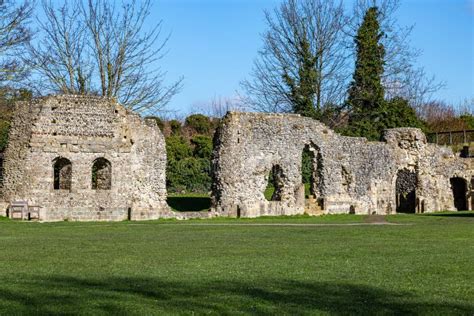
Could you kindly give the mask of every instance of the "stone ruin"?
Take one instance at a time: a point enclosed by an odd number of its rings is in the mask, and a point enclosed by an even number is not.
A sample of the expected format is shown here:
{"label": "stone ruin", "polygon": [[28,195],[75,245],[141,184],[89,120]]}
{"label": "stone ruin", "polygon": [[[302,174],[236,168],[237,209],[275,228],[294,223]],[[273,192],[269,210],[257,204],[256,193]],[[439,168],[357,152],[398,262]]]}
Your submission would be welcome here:
{"label": "stone ruin", "polygon": [[[417,128],[402,128],[390,129],[385,132],[384,142],[370,142],[363,138],[341,136],[319,122],[309,118],[289,114],[233,113],[228,113],[217,132],[213,162],[214,178],[212,199],[216,213],[226,216],[241,217],[255,217],[267,215],[326,214],[393,214],[399,212],[432,212],[445,210],[472,209],[474,200],[469,190],[474,190],[474,165],[471,159],[457,158],[450,149],[427,143],[424,133]],[[312,178],[309,198],[305,198],[305,190],[302,180],[302,154],[306,148],[312,155]],[[263,195],[272,169],[276,189],[271,201],[267,201]]]}
{"label": "stone ruin", "polygon": [[5,205],[14,201],[28,201],[28,204],[40,206],[40,219],[45,221],[64,220],[95,220],[154,219],[171,214],[166,201],[166,151],[164,138],[154,120],[145,120],[112,100],[98,97],[82,96],[51,96],[17,104],[9,136],[9,143],[4,155],[4,176],[1,195],[4,202],[2,209],[6,209]]}
{"label": "stone ruin", "polygon": [[[172,212],[166,202],[166,150],[164,138],[155,121],[144,119],[110,99],[87,96],[50,96],[27,102],[17,102],[7,149],[0,159],[0,215],[6,215],[9,204],[24,201],[39,208],[39,219],[43,221],[68,220],[140,220],[175,217],[180,218],[225,216],[236,217],[254,217],[267,215],[326,214],[344,213],[361,214],[393,214],[399,212],[432,212],[444,210],[474,209],[474,159],[457,158],[450,149],[427,143],[425,135],[417,128],[401,128],[386,130],[384,142],[370,142],[363,138],[346,137],[339,135],[318,121],[296,115],[229,112],[224,118],[216,133],[213,166],[212,208],[209,212]],[[312,161],[310,194],[306,197],[302,177],[302,154],[305,149]],[[265,200],[264,193],[271,170],[276,189],[271,201]]]}

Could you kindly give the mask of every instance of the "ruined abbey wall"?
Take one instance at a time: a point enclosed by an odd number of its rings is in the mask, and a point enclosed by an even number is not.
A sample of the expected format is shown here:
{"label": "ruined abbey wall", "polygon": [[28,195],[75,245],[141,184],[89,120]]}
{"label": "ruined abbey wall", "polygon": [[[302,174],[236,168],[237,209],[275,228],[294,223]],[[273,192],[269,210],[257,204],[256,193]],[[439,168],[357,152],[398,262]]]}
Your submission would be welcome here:
{"label": "ruined abbey wall", "polygon": [[[98,97],[82,96],[51,96],[17,104],[14,118],[9,136],[9,143],[4,156],[4,179],[2,197],[4,203],[21,200],[27,200],[29,205],[41,205],[40,218],[45,221],[58,220],[105,220],[148,219],[170,216],[170,212],[166,202],[166,151],[164,137],[153,120],[144,120],[112,100]],[[105,159],[109,164],[110,187],[103,189],[93,189],[92,171],[93,165],[97,159]],[[70,177],[70,183],[55,188],[55,178],[54,165],[58,160],[70,162],[70,166],[62,171],[61,176]],[[102,177],[100,171],[96,177]]]}
{"label": "ruined abbey wall", "polygon": [[[9,204],[16,201],[28,201],[28,205],[40,206],[40,221],[67,220],[108,220],[209,217],[217,216],[252,217],[271,215],[293,215],[307,213],[312,215],[342,213],[365,214],[391,214],[408,209],[414,212],[429,212],[462,209],[474,209],[474,160],[456,157],[450,149],[427,143],[425,135],[417,128],[401,128],[386,130],[383,142],[370,142],[363,138],[341,136],[319,122],[299,115],[230,112],[223,119],[216,133],[213,161],[212,209],[208,212],[172,212],[166,202],[166,148],[164,138],[155,121],[144,119],[110,99],[87,96],[51,96],[17,103],[9,137],[9,144],[3,156],[3,182],[0,188],[0,216],[5,215]],[[302,150],[307,150],[312,161],[312,181],[309,196],[305,197],[305,189],[302,183]],[[272,170],[276,187],[272,200],[268,201],[263,196]]]}
{"label": "ruined abbey wall", "polygon": [[[425,135],[418,129],[410,128],[391,129],[386,132],[384,142],[370,142],[363,138],[345,137],[337,134],[318,121],[296,115],[281,114],[239,113],[233,112],[225,116],[216,136],[213,163],[213,198],[214,211],[225,216],[253,217],[267,215],[322,214],[337,213],[374,214],[392,214],[396,212],[397,204],[396,181],[400,170],[414,173],[416,177],[416,207],[418,212],[431,212],[443,210],[455,210],[450,181],[451,177],[461,177],[469,181],[474,175],[466,160],[455,157],[449,149],[427,143]],[[312,193],[313,205],[309,205],[305,199],[301,173],[302,152],[306,145],[314,153],[313,168],[314,180]],[[280,171],[279,180],[281,184],[278,200],[267,201],[264,196],[270,171],[276,167]]]}

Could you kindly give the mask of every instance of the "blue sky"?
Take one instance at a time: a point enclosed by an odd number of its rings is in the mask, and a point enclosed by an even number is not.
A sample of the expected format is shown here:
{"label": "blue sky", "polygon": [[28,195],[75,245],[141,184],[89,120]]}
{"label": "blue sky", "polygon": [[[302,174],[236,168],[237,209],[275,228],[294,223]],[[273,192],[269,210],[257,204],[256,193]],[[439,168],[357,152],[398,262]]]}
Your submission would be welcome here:
{"label": "blue sky", "polygon": [[[167,81],[184,75],[184,89],[169,103],[169,109],[177,110],[184,114],[190,112],[194,106],[205,103],[216,97],[234,97],[239,86],[239,82],[248,76],[251,70],[253,61],[262,45],[260,35],[266,30],[263,15],[263,9],[271,9],[278,5],[279,1],[267,0],[155,0],[152,14],[151,21],[163,19],[165,32],[172,32],[168,47],[169,53],[161,62],[162,68],[168,72]],[[464,99],[474,98],[474,0],[403,0],[397,16],[401,25],[415,25],[411,38],[412,46],[422,50],[423,54],[418,60],[418,64],[442,81],[446,82],[446,88],[436,93],[435,98],[457,105]]]}

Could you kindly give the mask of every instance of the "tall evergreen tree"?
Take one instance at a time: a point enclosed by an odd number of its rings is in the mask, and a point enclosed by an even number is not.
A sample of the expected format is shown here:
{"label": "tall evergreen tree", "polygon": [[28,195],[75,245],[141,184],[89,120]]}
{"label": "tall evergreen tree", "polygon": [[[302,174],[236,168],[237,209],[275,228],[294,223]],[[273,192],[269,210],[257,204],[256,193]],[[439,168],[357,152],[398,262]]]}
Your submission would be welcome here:
{"label": "tall evergreen tree", "polygon": [[380,133],[383,128],[383,123],[379,116],[384,107],[384,89],[381,80],[384,70],[384,59],[385,51],[384,47],[380,42],[383,34],[380,30],[380,26],[378,20],[378,11],[377,7],[372,7],[367,10],[362,23],[355,38],[357,56],[353,78],[349,88],[347,103],[351,111],[349,119],[349,126],[347,134],[355,136],[364,136],[370,139],[376,139],[380,137]]}
{"label": "tall evergreen tree", "polygon": [[372,140],[379,140],[383,133],[384,129],[399,127],[423,127],[422,122],[418,119],[414,110],[410,106],[406,100],[401,98],[394,98],[390,100],[385,100],[385,95],[383,86],[381,80],[384,70],[384,64],[385,48],[380,42],[384,34],[381,32],[378,20],[378,11],[377,7],[371,7],[366,12],[362,23],[355,38],[357,58],[352,82],[349,88],[347,103],[350,109],[349,124],[347,128],[341,132],[351,136],[362,136]]}
{"label": "tall evergreen tree", "polygon": [[292,105],[292,112],[305,116],[320,119],[320,109],[315,109],[314,99],[316,92],[316,88],[315,84],[317,79],[317,73],[315,67],[317,59],[311,52],[310,46],[305,33],[300,41],[300,54],[298,57],[298,76],[293,77],[287,69],[284,70],[283,78],[290,91],[289,97]]}
{"label": "tall evergreen tree", "polygon": [[384,70],[384,60],[385,50],[380,40],[383,35],[380,30],[378,19],[378,9],[375,7],[370,7],[366,13],[355,39],[357,54],[355,69],[352,82],[349,89],[349,93],[348,104],[357,112],[363,112],[375,110],[381,106],[384,100],[384,89],[381,80]]}

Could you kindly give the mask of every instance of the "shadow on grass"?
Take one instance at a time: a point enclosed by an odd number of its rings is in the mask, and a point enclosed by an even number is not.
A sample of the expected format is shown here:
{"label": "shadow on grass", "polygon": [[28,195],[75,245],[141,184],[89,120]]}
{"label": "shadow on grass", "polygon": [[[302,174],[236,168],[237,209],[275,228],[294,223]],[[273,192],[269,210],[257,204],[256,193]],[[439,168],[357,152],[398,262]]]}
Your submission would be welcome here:
{"label": "shadow on grass", "polygon": [[334,314],[362,314],[366,315],[383,314],[472,314],[474,310],[474,303],[457,303],[429,301],[406,292],[395,292],[362,285],[320,282],[304,282],[285,280],[265,280],[246,282],[231,280],[195,283],[189,282],[175,282],[154,278],[110,278],[98,279],[61,276],[49,278],[23,278],[19,281],[0,284],[0,315],[13,313],[22,314],[99,314],[168,314],[172,313],[213,314],[233,314],[240,312],[251,314],[304,314],[322,312]]}
{"label": "shadow on grass", "polygon": [[211,206],[211,202],[209,197],[203,197],[181,196],[168,196],[167,201],[168,205],[176,211],[181,212],[189,212],[208,211]]}

